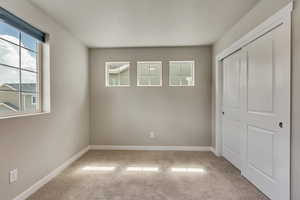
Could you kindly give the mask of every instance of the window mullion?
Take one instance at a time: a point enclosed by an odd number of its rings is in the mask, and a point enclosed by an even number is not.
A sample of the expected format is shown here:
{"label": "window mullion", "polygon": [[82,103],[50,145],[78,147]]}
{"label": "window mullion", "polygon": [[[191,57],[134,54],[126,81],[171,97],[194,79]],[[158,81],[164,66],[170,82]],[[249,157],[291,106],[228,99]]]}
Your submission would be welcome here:
{"label": "window mullion", "polygon": [[19,111],[22,112],[23,112],[23,108],[22,93],[22,77],[21,68],[22,62],[21,58],[22,60],[21,55],[21,32],[19,32]]}
{"label": "window mullion", "polygon": [[180,74],[180,86],[182,86],[183,85],[182,80],[182,65],[181,63],[179,68]]}
{"label": "window mullion", "polygon": [[118,78],[119,84],[118,82],[118,86],[121,86],[121,69],[119,68]]}
{"label": "window mullion", "polygon": [[152,85],[151,84],[150,77],[150,64],[148,64],[148,77],[147,75],[148,79],[148,86]]}

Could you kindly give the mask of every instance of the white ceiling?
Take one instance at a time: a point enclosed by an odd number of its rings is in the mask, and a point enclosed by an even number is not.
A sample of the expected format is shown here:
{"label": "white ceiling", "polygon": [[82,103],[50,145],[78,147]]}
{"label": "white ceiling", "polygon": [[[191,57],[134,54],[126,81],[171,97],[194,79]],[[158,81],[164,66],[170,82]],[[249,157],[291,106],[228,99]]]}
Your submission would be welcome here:
{"label": "white ceiling", "polygon": [[29,0],[59,22],[84,43],[90,47],[122,47],[145,46],[177,46],[200,45],[212,44],[245,14],[259,1],[257,0]]}

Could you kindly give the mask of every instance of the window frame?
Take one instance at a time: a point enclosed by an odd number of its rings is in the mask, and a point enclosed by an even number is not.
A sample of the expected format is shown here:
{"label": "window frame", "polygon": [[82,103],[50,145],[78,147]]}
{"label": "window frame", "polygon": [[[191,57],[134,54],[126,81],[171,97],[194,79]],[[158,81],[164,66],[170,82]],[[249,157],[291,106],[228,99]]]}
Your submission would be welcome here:
{"label": "window frame", "polygon": [[[44,114],[49,112],[43,112],[43,105],[42,92],[43,83],[42,74],[43,54],[42,49],[43,51],[43,43],[41,42],[37,43],[36,51],[33,51],[33,50],[21,45],[21,34],[28,34],[26,33],[25,33],[21,30],[5,22],[2,22],[14,28],[19,31],[19,39],[18,37],[19,43],[17,44],[15,43],[5,39],[6,38],[0,38],[0,40],[7,42],[11,45],[18,47],[19,51],[19,62],[18,66],[13,66],[2,63],[1,62],[0,66],[5,67],[10,69],[14,69],[18,70],[19,75],[19,79],[21,76],[22,71],[30,72],[33,73],[33,71],[31,70],[26,69],[22,68],[21,58],[22,56],[22,49],[32,52],[36,52],[36,72],[35,70],[37,83],[36,86],[36,104],[33,104],[36,106],[36,110],[33,112],[28,112],[24,111],[24,105],[25,107],[23,100],[24,95],[23,94],[24,92],[21,87],[22,81],[21,79],[19,81],[19,91],[16,92],[19,94],[19,106],[20,106],[19,110],[14,113],[6,113],[0,114],[0,119],[12,118],[16,117],[29,116]],[[36,38],[35,39],[38,41]]]}
{"label": "window frame", "polygon": [[[162,61],[137,61],[137,87],[162,87],[163,85],[163,69],[162,71],[163,66]],[[138,74],[138,70],[139,64],[153,64],[151,63],[156,64],[160,64],[160,84],[158,85],[143,85],[139,84]]]}
{"label": "window frame", "polygon": [[[195,87],[195,61],[193,60],[186,60],[182,61],[169,61],[169,87]],[[170,71],[171,67],[171,64],[174,63],[184,63],[182,62],[191,63],[192,65],[192,84],[190,85],[175,85],[171,84],[171,72],[170,74],[171,70]]]}
{"label": "window frame", "polygon": [[[131,82],[130,77],[130,71],[131,65],[130,61],[107,61],[109,62],[105,62],[105,87],[110,88],[126,87],[130,87],[131,84],[129,83]],[[129,64],[128,71],[129,71],[128,75],[128,79],[129,79],[128,85],[110,85],[109,82],[109,77],[108,70],[109,64]]]}

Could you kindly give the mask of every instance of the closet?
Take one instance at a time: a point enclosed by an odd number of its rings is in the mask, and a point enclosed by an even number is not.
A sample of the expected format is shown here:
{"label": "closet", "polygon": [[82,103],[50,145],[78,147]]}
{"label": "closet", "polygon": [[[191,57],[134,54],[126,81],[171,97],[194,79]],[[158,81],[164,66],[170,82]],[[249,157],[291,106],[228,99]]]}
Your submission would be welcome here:
{"label": "closet", "polygon": [[223,76],[222,93],[222,148],[223,156],[235,166],[241,170],[241,174],[251,182],[272,200],[289,200],[290,176],[290,69],[290,39],[288,25],[282,24],[263,35],[222,60],[222,65]]}

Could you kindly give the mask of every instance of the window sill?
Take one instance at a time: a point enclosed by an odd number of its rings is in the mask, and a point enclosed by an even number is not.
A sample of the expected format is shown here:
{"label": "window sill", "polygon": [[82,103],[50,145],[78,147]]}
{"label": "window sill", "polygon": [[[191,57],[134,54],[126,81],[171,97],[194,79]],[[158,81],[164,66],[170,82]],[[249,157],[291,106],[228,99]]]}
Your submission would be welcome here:
{"label": "window sill", "polygon": [[137,85],[137,87],[162,87],[162,85]]}
{"label": "window sill", "polygon": [[36,116],[49,114],[52,112],[48,112],[44,111],[46,112],[29,113],[22,113],[13,115],[1,116],[0,115],[0,120],[3,119],[18,118],[28,117],[32,116]]}
{"label": "window sill", "polygon": [[195,85],[169,85],[169,87],[195,87]]}
{"label": "window sill", "polygon": [[126,87],[124,88],[128,87],[127,88],[131,86],[129,85],[120,85],[116,86],[106,86],[106,88],[123,88]]}

